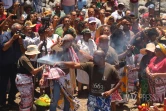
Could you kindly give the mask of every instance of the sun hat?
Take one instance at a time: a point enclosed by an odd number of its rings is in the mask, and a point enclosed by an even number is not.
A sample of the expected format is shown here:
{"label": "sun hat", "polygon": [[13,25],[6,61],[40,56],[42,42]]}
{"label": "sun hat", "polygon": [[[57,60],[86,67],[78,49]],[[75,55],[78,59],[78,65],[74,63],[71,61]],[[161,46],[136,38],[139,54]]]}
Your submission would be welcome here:
{"label": "sun hat", "polygon": [[37,45],[30,45],[27,47],[27,51],[24,53],[27,55],[33,55],[41,53],[40,52],[39,50],[38,52],[38,48]]}
{"label": "sun hat", "polygon": [[24,26],[36,27],[35,26],[37,25],[35,24],[31,24],[33,23],[29,20],[25,22]]}
{"label": "sun hat", "polygon": [[88,19],[88,23],[92,23],[95,22],[96,24],[96,18],[95,17],[91,17]]}
{"label": "sun hat", "polygon": [[147,50],[151,52],[155,52],[155,48],[156,48],[154,43],[148,43],[146,46],[146,48],[140,49],[140,53],[144,55],[148,52],[146,52]]}

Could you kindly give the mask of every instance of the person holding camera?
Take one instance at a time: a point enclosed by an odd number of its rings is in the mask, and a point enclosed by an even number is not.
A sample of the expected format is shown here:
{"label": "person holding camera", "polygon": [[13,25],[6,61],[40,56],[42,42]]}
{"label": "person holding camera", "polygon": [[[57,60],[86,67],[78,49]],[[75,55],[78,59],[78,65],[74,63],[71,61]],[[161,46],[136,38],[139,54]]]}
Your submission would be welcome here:
{"label": "person holding camera", "polygon": [[0,62],[0,77],[1,75],[0,84],[0,89],[1,87],[0,96],[0,105],[5,106],[6,104],[6,97],[7,85],[10,78],[10,81],[11,85],[8,98],[8,105],[16,106],[15,105],[17,104],[13,101],[15,100],[15,95],[17,92],[16,86],[15,84],[15,80],[17,68],[16,64],[18,60],[24,51],[23,42],[23,41],[20,35],[17,33],[15,32],[22,30],[22,26],[20,24],[16,23],[14,23],[11,28],[11,32],[4,32],[4,33],[0,35],[1,36],[0,39],[1,50],[0,51],[1,55]]}

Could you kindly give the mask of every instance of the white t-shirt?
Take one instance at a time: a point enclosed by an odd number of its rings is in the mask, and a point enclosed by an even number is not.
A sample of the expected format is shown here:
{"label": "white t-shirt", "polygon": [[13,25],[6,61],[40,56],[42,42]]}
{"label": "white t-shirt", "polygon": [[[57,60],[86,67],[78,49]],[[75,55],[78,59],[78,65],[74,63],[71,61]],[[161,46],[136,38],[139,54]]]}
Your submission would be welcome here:
{"label": "white t-shirt", "polygon": [[121,15],[118,15],[120,14],[116,11],[118,10],[115,11],[110,15],[113,16],[115,21],[118,19],[120,19],[125,16],[125,13],[123,11]]}

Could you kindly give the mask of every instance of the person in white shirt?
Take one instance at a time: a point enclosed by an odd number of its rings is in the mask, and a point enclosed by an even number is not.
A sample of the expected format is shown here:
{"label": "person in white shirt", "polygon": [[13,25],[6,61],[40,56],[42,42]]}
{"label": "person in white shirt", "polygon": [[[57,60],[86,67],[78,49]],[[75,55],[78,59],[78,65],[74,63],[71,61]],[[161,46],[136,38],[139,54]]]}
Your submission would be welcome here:
{"label": "person in white shirt", "polygon": [[90,17],[88,20],[88,25],[91,32],[91,37],[94,41],[96,32],[97,26],[97,22],[95,18],[96,17]]}
{"label": "person in white shirt", "polygon": [[[97,50],[97,46],[94,41],[95,40],[91,39],[91,33],[90,29],[86,28],[82,31],[83,37],[84,38],[82,38],[79,40],[78,40],[77,44],[81,50],[90,55],[91,56],[93,56],[93,53]],[[78,96],[80,96],[82,91],[81,88],[83,83],[84,84],[89,85],[89,78],[88,74],[84,71],[79,69],[77,69],[77,78],[76,78],[78,82]],[[78,53],[78,55],[80,62],[88,62],[89,60],[81,55],[81,54]]]}
{"label": "person in white shirt", "polygon": [[101,21],[97,18],[95,16],[95,12],[94,8],[90,7],[88,10],[88,17],[83,21],[88,21],[90,17],[94,17],[96,20],[96,22],[97,26],[96,24],[97,28],[101,26]]}
{"label": "person in white shirt", "polygon": [[112,18],[113,16],[116,23],[117,19],[120,19],[124,17],[125,15],[124,10],[123,12],[124,7],[124,3],[119,3],[118,6],[118,10],[115,11],[111,14]]}

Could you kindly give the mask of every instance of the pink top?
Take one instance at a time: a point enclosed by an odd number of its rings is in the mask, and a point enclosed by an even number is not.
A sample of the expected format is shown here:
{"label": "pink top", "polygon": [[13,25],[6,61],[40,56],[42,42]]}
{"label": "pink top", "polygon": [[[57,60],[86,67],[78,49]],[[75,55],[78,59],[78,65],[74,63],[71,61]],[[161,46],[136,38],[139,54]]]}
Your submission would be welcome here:
{"label": "pink top", "polygon": [[76,4],[75,1],[77,0],[63,0],[62,5],[68,6],[72,6]]}
{"label": "pink top", "polygon": [[150,62],[148,66],[150,71],[150,72],[155,73],[165,73],[166,71],[166,58],[165,58],[159,62],[155,64],[155,62],[157,58],[156,56],[154,57],[150,60]]}

